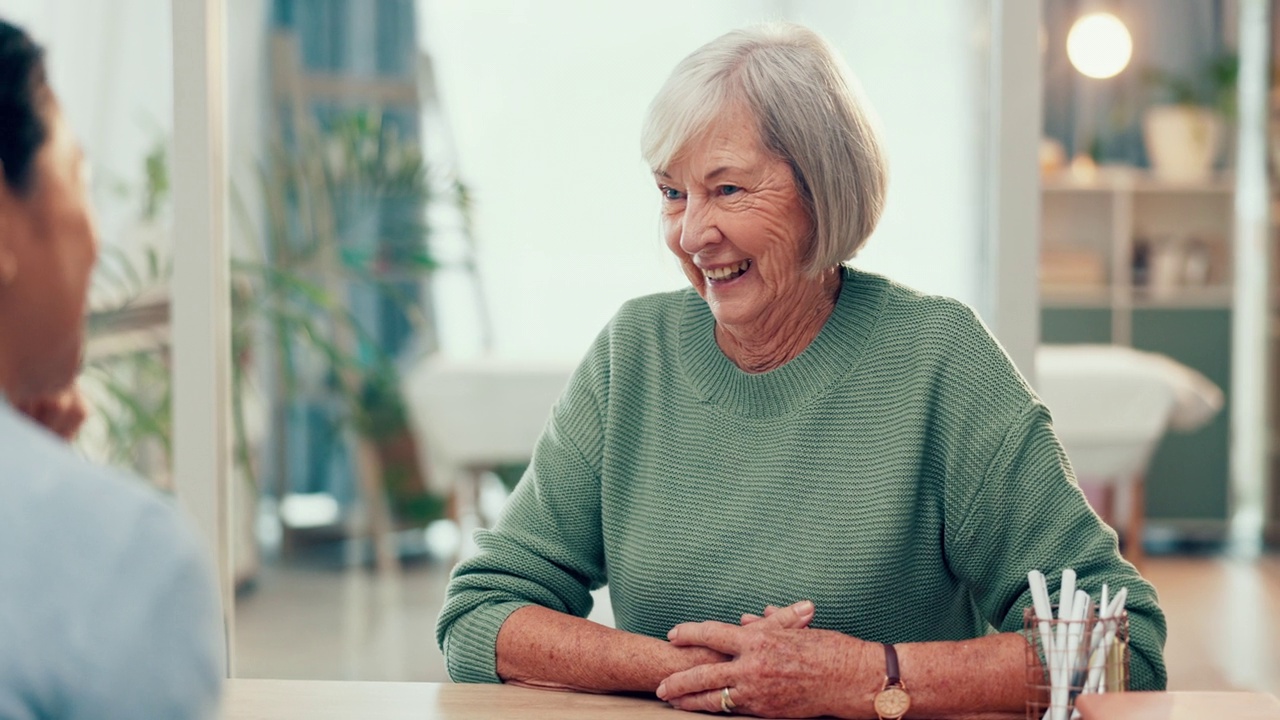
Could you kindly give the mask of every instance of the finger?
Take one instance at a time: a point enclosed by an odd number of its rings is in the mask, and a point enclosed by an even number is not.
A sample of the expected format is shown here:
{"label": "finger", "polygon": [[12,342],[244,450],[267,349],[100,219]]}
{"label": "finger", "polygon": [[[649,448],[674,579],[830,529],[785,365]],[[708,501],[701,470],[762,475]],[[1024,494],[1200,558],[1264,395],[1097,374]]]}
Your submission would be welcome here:
{"label": "finger", "polygon": [[750,613],[744,613],[741,617],[740,624],[745,626],[769,617],[773,615],[779,608],[773,605],[767,605],[764,610],[762,615],[757,615]]}
{"label": "finger", "polygon": [[[718,693],[722,688],[733,685],[729,677],[732,671],[728,663],[714,663],[697,666],[668,676],[658,687],[656,693],[658,697],[669,702],[681,697],[714,691]],[[719,700],[717,696],[713,710],[719,711]]]}
{"label": "finger", "polygon": [[59,403],[59,411],[57,415],[55,432],[68,440],[73,440],[87,418],[88,410],[83,397],[78,392],[74,392],[63,401]]}
{"label": "finger", "polygon": [[766,618],[769,623],[788,629],[801,629],[807,627],[813,620],[816,609],[813,603],[808,600],[803,600],[785,608],[779,609],[770,614],[766,608]]}
{"label": "finger", "polygon": [[743,628],[724,623],[712,621],[697,623],[685,623],[672,628],[668,635],[669,642],[678,646],[687,646],[696,645],[710,648],[722,653],[735,656],[740,654],[741,643],[740,634]]}
{"label": "finger", "polygon": [[[715,690],[683,696],[670,701],[671,705],[680,710],[697,712],[722,713],[722,696],[723,688]],[[730,699],[734,704],[735,712],[741,712],[739,699],[734,689],[730,687]]]}

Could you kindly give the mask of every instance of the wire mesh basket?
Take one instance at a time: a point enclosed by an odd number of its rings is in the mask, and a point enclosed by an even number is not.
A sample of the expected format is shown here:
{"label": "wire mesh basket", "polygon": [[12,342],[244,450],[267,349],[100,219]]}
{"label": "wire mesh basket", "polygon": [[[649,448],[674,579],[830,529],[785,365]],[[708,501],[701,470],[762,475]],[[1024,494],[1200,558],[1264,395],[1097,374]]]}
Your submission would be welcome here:
{"label": "wire mesh basket", "polygon": [[[1023,635],[1027,642],[1026,683],[1026,719],[1031,720],[1069,720],[1073,717],[1075,700],[1079,695],[1103,692],[1124,692],[1129,688],[1129,636],[1128,613],[1122,611],[1117,617],[1102,619],[1095,603],[1082,621],[1037,618],[1033,608],[1024,609]],[[1052,611],[1057,614],[1058,608],[1055,604]]]}

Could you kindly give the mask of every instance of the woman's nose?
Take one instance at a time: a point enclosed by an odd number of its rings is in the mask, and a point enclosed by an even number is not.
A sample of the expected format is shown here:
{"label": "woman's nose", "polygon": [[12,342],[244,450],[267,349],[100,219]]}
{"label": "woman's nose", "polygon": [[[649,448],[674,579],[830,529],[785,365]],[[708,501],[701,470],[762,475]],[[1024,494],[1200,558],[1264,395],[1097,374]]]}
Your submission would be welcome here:
{"label": "woman's nose", "polygon": [[680,246],[685,253],[693,255],[709,245],[719,241],[721,237],[712,209],[705,202],[695,200],[691,197],[688,202],[685,209],[681,231]]}

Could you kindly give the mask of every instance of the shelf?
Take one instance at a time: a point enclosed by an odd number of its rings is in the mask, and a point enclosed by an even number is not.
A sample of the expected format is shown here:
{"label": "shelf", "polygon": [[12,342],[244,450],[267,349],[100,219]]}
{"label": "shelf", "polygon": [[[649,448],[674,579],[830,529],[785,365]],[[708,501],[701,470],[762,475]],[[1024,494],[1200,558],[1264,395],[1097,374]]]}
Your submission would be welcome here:
{"label": "shelf", "polygon": [[1048,193],[1099,193],[1122,192],[1178,194],[1231,194],[1234,190],[1234,177],[1229,174],[1217,176],[1209,180],[1200,182],[1172,182],[1155,178],[1143,169],[1120,167],[1116,168],[1100,168],[1094,178],[1081,178],[1074,175],[1068,170],[1046,177],[1042,177],[1041,184],[1043,190]]}
{"label": "shelf", "polygon": [[1233,292],[1231,286],[1179,287],[1164,293],[1152,294],[1149,290],[1139,289],[1133,290],[1132,305],[1136,308],[1174,308],[1197,309],[1230,309],[1233,302]]}
{"label": "shelf", "polygon": [[1041,304],[1046,307],[1077,308],[1108,308],[1114,304],[1113,290],[1105,285],[1082,285],[1076,286],[1058,285],[1056,286],[1042,286]]}
{"label": "shelf", "polygon": [[1180,287],[1165,293],[1155,294],[1143,289],[1114,289],[1105,287],[1057,288],[1047,288],[1043,290],[1041,300],[1042,307],[1058,309],[1230,309],[1233,301],[1231,286]]}
{"label": "shelf", "polygon": [[169,346],[170,329],[167,323],[149,328],[118,331],[89,337],[85,349],[85,362],[90,363],[139,352],[160,352]]}

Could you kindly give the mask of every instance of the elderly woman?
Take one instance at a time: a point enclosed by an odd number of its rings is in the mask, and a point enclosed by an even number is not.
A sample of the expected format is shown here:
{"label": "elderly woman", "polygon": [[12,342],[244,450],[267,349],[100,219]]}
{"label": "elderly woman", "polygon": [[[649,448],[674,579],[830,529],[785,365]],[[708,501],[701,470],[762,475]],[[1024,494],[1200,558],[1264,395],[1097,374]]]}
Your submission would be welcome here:
{"label": "elderly woman", "polygon": [[198,540],[173,506],[139,480],[86,463],[66,444],[84,418],[83,405],[71,386],[79,370],[87,290],[97,248],[86,183],[86,160],[47,82],[42,52],[21,29],[0,21],[0,465],[0,718],[76,719],[209,718],[215,714],[224,666],[221,621],[210,569]]}
{"label": "elderly woman", "polygon": [[[599,692],[654,692],[680,709],[776,716],[899,717],[906,685],[913,716],[1023,710],[1027,644],[1018,633],[1030,601],[1027,570],[1075,568],[1082,589],[1129,588],[1132,687],[1163,688],[1164,621],[1153,590],[1117,552],[1116,537],[1087,506],[1052,429],[1048,412],[974,313],[956,300],[930,296],[845,265],[872,232],[883,207],[886,179],[880,140],[849,72],[822,39],[806,28],[784,24],[731,32],[696,51],[679,64],[651,105],[641,141],[660,196],[663,233],[693,287],[629,301],[596,340],[552,412],[529,467],[494,530],[477,535],[480,553],[454,570],[437,633],[453,679]],[[587,621],[592,590],[609,584],[617,630]]]}

